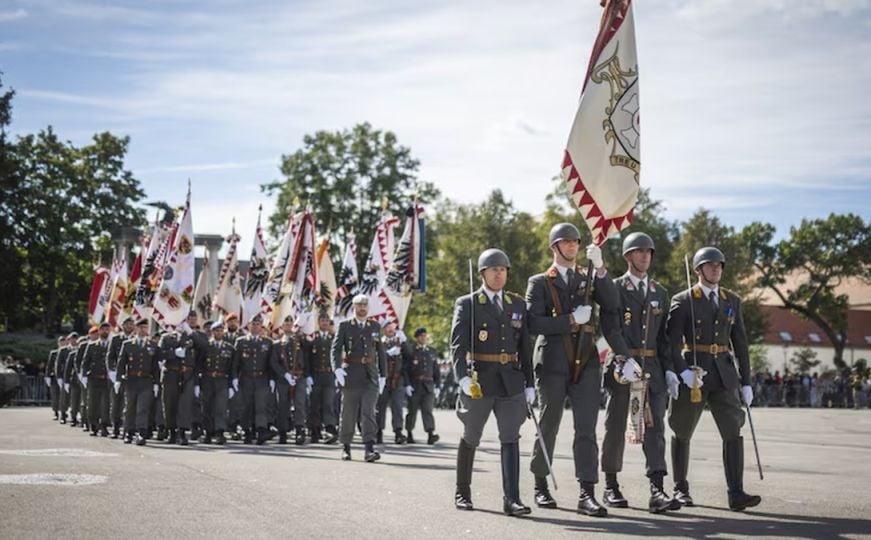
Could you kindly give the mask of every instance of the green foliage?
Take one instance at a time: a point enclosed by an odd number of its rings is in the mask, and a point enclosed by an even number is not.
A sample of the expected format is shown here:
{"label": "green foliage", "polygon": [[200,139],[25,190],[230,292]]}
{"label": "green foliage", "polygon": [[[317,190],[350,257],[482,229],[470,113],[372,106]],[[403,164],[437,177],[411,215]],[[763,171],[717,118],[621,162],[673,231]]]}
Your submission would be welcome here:
{"label": "green foliage", "polygon": [[749,347],[750,363],[751,371],[754,373],[764,373],[770,366],[765,346],[759,344],[754,344]]}
{"label": "green foliage", "polygon": [[34,364],[38,365],[46,361],[50,351],[57,346],[56,340],[36,335],[22,335],[0,334],[0,357],[11,356],[15,361],[20,361],[26,358],[31,358]]}
{"label": "green foliage", "polygon": [[795,371],[802,374],[808,373],[812,369],[821,363],[816,352],[809,348],[805,347],[794,352],[790,360],[791,363],[794,367]]}

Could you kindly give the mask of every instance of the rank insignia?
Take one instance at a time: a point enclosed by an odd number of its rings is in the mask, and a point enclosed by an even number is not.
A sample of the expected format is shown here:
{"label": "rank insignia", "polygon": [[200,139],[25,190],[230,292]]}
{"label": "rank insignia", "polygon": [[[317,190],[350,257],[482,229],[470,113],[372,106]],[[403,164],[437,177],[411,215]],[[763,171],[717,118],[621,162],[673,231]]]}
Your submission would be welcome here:
{"label": "rank insignia", "polygon": [[624,322],[625,326],[630,326],[631,324],[632,319],[632,315],[631,311],[627,310],[624,314]]}
{"label": "rank insignia", "polygon": [[635,290],[635,286],[633,284],[631,280],[627,280],[626,283],[626,289],[631,291]]}
{"label": "rank insignia", "polygon": [[483,342],[487,341],[489,335],[487,330],[480,330],[478,336],[479,341]]}

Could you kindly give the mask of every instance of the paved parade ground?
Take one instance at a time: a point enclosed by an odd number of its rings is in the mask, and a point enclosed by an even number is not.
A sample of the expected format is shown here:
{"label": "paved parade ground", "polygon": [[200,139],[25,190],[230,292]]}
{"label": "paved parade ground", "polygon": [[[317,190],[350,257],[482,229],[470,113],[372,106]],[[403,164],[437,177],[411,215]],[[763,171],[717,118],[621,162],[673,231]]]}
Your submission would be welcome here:
{"label": "paved parade ground", "polygon": [[577,490],[571,457],[570,412],[564,418],[555,460],[558,510],[534,508],[531,474],[527,474],[535,427],[529,421],[523,427],[521,497],[534,511],[527,519],[502,516],[500,465],[495,423],[491,418],[476,458],[472,489],[476,512],[463,512],[453,509],[455,455],[461,427],[452,410],[435,412],[441,440],[434,447],[385,445],[380,463],[364,463],[362,448],[355,444],[352,463],[339,461],[340,446],[244,446],[236,441],[223,448],[200,445],[182,447],[150,442],[147,446],[124,445],[118,440],[91,437],[77,429],[55,423],[48,408],[0,408],[0,538],[180,537],[268,537],[296,535],[337,538],[556,538],[580,536],[731,538],[742,537],[871,538],[871,411],[754,408],[754,419],[761,448],[765,480],[759,480],[747,430],[745,490],[763,497],[762,505],[745,513],[728,512],[719,438],[710,415],[704,415],[692,444],[690,484],[697,507],[655,516],[646,512],[647,494],[640,447],[628,447],[621,481],[631,509],[611,510],[608,519],[585,518],[575,513]]}

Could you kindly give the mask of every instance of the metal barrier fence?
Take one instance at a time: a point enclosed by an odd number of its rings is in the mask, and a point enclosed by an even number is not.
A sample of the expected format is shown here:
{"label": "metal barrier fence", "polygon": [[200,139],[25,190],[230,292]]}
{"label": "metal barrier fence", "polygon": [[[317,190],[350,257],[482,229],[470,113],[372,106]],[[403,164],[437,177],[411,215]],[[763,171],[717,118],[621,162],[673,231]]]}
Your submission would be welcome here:
{"label": "metal barrier fence", "polygon": [[34,376],[28,376],[19,374],[21,385],[17,393],[10,402],[10,405],[16,406],[27,405],[50,405],[50,392],[42,377]]}

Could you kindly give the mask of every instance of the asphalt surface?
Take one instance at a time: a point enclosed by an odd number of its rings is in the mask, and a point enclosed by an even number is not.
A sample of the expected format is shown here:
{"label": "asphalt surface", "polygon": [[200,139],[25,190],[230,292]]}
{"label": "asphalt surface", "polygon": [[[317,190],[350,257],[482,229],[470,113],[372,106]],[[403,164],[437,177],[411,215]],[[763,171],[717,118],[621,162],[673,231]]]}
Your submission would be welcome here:
{"label": "asphalt surface", "polygon": [[[558,510],[537,509],[527,518],[509,518],[501,515],[501,476],[495,420],[489,423],[477,455],[472,487],[475,512],[463,512],[453,509],[456,447],[461,427],[452,411],[437,411],[436,420],[441,439],[436,445],[385,446],[380,463],[364,463],[362,445],[354,444],[352,462],[339,461],[340,446],[245,446],[235,441],[224,447],[197,445],[182,447],[150,442],[142,448],[116,440],[90,437],[79,429],[57,424],[45,408],[0,409],[0,538],[201,537],[271,537],[298,533],[317,537],[394,538],[569,538],[581,533],[598,537],[775,538],[871,538],[871,411],[753,409],[765,477],[760,482],[747,426],[745,490],[763,497],[761,506],[738,514],[728,511],[719,437],[710,415],[705,413],[693,440],[690,470],[691,490],[698,507],[655,516],[645,511],[648,495],[640,446],[628,446],[621,481],[630,509],[612,509],[607,519],[579,516],[575,511],[577,492],[571,453],[571,414],[565,415],[555,458]],[[532,476],[527,472],[535,427],[528,421],[522,430],[521,497],[532,506]]]}

